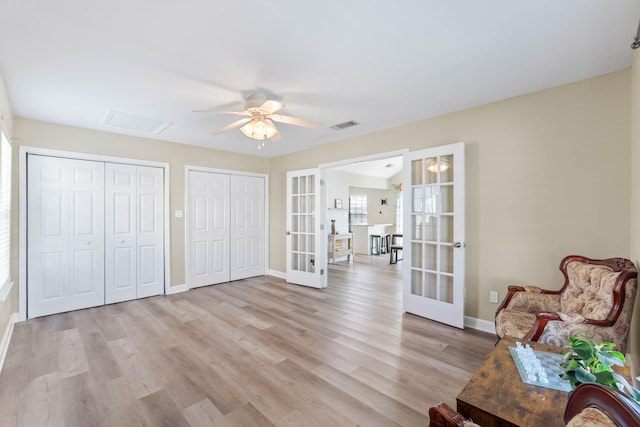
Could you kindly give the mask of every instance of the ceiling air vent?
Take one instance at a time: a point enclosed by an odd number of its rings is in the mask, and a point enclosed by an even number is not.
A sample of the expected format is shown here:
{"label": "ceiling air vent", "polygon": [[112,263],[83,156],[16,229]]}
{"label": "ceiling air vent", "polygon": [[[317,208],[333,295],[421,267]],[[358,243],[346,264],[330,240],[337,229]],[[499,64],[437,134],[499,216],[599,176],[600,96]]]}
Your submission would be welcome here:
{"label": "ceiling air vent", "polygon": [[166,122],[131,114],[109,110],[101,123],[105,126],[120,130],[154,134],[159,134],[173,124],[170,122]]}
{"label": "ceiling air vent", "polygon": [[337,130],[341,130],[355,126],[359,124],[359,123],[352,120],[342,123],[341,123],[331,126],[331,128]]}

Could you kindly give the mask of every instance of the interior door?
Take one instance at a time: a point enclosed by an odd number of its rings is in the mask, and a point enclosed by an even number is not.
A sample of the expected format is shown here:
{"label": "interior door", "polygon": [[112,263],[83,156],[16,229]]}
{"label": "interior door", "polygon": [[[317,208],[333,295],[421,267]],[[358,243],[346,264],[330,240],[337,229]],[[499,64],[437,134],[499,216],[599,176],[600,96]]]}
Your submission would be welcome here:
{"label": "interior door", "polygon": [[229,260],[229,209],[228,205],[229,197],[230,179],[229,175],[197,171],[189,171],[189,223],[188,228],[189,234],[190,252],[189,287],[196,287],[230,281]]}
{"label": "interior door", "polygon": [[136,220],[137,212],[137,187],[136,166],[123,164],[105,163],[105,299],[106,303],[112,303],[129,300],[136,298],[137,268],[137,224]]}
{"label": "interior door", "polygon": [[287,282],[297,284],[319,288],[327,286],[322,279],[324,272],[322,265],[321,235],[320,210],[321,181],[319,168],[287,172]]}
{"label": "interior door", "polygon": [[450,145],[412,152],[404,155],[404,181],[410,185],[404,196],[404,236],[403,305],[405,311],[460,328],[464,327],[464,173],[464,143]]}
{"label": "interior door", "polygon": [[162,168],[146,166],[136,166],[137,200],[137,213],[136,217],[137,225],[137,284],[136,288],[137,298],[141,298],[164,293],[164,214],[163,210],[164,202],[164,172]]}
{"label": "interior door", "polygon": [[230,209],[230,280],[236,280],[265,274],[265,211],[264,201],[265,197],[264,191],[265,187],[264,178],[247,176],[230,175]]}
{"label": "interior door", "polygon": [[28,247],[27,268],[28,282],[27,287],[28,317],[30,318],[104,304],[104,163],[91,161],[68,159],[35,155],[29,155],[27,166],[27,196],[28,210],[27,221]]}

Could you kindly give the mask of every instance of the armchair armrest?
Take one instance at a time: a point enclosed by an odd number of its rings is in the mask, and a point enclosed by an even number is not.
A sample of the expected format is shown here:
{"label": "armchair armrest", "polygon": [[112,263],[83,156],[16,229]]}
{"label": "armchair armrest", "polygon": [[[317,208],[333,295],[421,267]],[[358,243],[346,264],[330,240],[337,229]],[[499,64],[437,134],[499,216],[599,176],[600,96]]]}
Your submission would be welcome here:
{"label": "armchair armrest", "polygon": [[534,324],[529,332],[524,338],[525,340],[532,341],[538,341],[539,336],[540,337],[549,321],[562,321],[561,317],[555,313],[536,313],[536,320]]}
{"label": "armchair armrest", "polygon": [[429,409],[429,416],[430,420],[429,427],[462,427],[465,423],[464,417],[444,402],[440,402],[439,404]]}
{"label": "armchair armrest", "polygon": [[560,309],[560,292],[547,290],[534,286],[519,286],[509,285],[507,295],[497,309],[495,315],[496,315],[505,308],[513,308],[511,304],[520,305],[517,309],[533,313],[557,311]]}
{"label": "armchair armrest", "polygon": [[580,385],[570,394],[567,405],[565,409],[564,420],[567,423],[586,408],[591,407],[595,408],[603,412],[610,418],[615,421],[617,425],[634,426],[640,425],[640,405],[627,396],[618,391],[612,387],[605,386],[595,383],[585,383]]}

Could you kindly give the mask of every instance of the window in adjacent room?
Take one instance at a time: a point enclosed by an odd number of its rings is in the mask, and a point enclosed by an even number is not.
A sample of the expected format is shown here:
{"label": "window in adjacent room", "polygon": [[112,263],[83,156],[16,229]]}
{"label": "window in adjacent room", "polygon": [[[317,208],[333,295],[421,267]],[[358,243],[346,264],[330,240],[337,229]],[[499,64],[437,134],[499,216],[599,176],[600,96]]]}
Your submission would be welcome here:
{"label": "window in adjacent room", "polygon": [[349,231],[353,232],[352,225],[363,224],[367,223],[367,194],[354,194],[349,196]]}
{"label": "window in adjacent room", "polygon": [[0,301],[5,297],[8,292],[10,285],[10,240],[11,194],[11,144],[5,133],[0,131],[1,136],[0,149]]}

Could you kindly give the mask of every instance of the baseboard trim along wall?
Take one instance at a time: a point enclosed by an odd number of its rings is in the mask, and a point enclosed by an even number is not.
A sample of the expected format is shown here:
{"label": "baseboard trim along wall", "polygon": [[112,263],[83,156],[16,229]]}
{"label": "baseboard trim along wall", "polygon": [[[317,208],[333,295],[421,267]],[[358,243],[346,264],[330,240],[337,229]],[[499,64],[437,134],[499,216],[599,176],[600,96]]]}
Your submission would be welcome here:
{"label": "baseboard trim along wall", "polygon": [[478,330],[494,334],[496,333],[495,327],[495,323],[491,321],[484,320],[465,316],[464,319],[464,326],[469,328]]}
{"label": "baseboard trim along wall", "polygon": [[179,285],[174,285],[169,287],[166,292],[167,295],[175,294],[183,292],[190,290],[190,289],[186,284],[183,284]]}
{"label": "baseboard trim along wall", "polygon": [[286,280],[286,273],[280,271],[269,269],[267,275],[273,276],[281,279]]}
{"label": "baseboard trim along wall", "polygon": [[0,373],[2,370],[3,366],[12,334],[14,327],[15,323],[20,319],[18,313],[13,313],[10,318],[2,339],[0,343]]}

